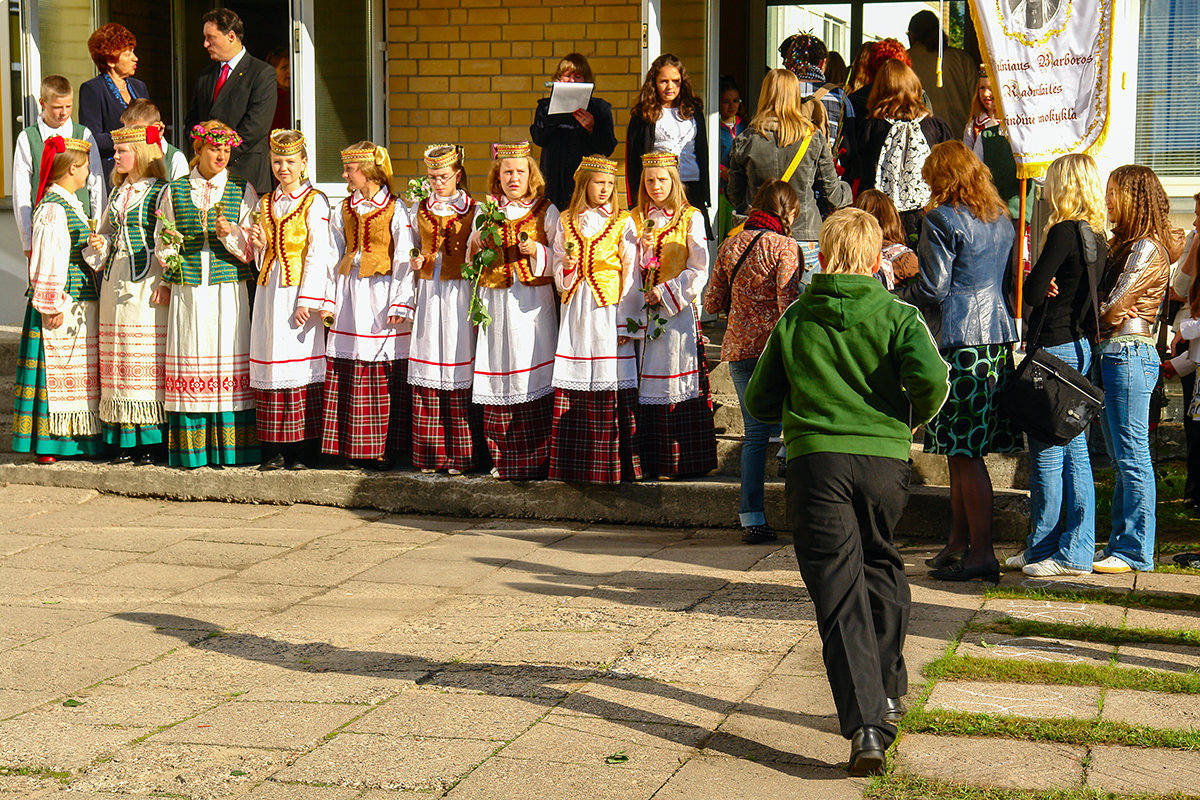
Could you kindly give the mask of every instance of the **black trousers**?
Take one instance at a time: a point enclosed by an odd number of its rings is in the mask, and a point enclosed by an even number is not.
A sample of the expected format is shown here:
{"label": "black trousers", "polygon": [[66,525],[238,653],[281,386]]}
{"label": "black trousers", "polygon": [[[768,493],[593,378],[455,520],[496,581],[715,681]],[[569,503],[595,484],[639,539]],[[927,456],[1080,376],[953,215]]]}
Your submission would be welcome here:
{"label": "black trousers", "polygon": [[787,510],[802,577],[814,604],[823,647],[823,659],[837,710],[842,735],[849,739],[861,725],[878,726],[888,744],[896,737],[896,726],[883,722],[885,698],[907,694],[907,674],[903,655],[911,598],[902,558],[892,541],[893,531],[907,503],[910,466],[904,459],[832,453],[816,453],[788,460],[786,476]]}
{"label": "black trousers", "polygon": [[[1200,504],[1200,420],[1194,420],[1185,414],[1183,424],[1186,446],[1186,477],[1184,491],[1184,498]],[[1191,404],[1196,382],[1196,372],[1180,378],[1183,387],[1184,409],[1185,413],[1189,408]]]}

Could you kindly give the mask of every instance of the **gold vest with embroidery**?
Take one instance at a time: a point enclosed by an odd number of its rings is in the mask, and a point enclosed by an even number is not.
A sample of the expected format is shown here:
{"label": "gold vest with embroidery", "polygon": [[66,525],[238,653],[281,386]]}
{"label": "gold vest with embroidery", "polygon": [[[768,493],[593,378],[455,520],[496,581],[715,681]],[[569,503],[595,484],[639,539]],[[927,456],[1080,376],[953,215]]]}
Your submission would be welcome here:
{"label": "gold vest with embroidery", "polygon": [[440,251],[442,255],[440,280],[462,279],[461,267],[465,263],[467,243],[471,233],[476,203],[472,199],[464,213],[442,217],[429,210],[427,199],[418,206],[417,221],[424,263],[418,274],[419,278],[429,280],[433,278],[436,256]]}
{"label": "gold vest with embroidery", "polygon": [[519,218],[506,220],[500,227],[502,248],[501,258],[481,271],[479,285],[489,288],[508,288],[512,286],[514,273],[522,284],[534,286],[549,284],[553,279],[549,277],[533,277],[532,266],[535,256],[525,256],[519,249],[521,232],[525,232],[531,241],[545,245],[548,241],[545,228],[545,216],[551,202],[544,198],[533,205],[527,213]]}
{"label": "gold vest with embroidery", "polygon": [[[647,285],[657,285],[673,279],[682,273],[687,267],[689,237],[694,209],[685,203],[675,214],[668,225],[654,230],[653,254],[659,261],[658,265],[647,278]],[[644,231],[644,221],[636,210],[633,216],[640,240]]]}
{"label": "gold vest with embroidery", "polygon": [[277,259],[282,268],[281,286],[299,286],[308,246],[307,214],[315,198],[320,192],[310,188],[291,212],[281,219],[275,215],[271,194],[264,196],[260,203],[261,216],[260,221],[267,241],[263,257],[263,263],[258,280],[259,285],[267,285],[274,264]]}
{"label": "gold vest with embroidery", "polygon": [[391,274],[394,245],[390,228],[396,205],[395,198],[389,198],[386,205],[363,216],[356,214],[351,207],[351,199],[347,198],[342,205],[342,213],[346,238],[345,254],[339,264],[339,274],[350,275],[355,254],[361,253],[358,278]]}
{"label": "gold vest with embroidery", "polygon": [[563,215],[564,242],[575,242],[575,251],[579,256],[579,279],[563,296],[563,303],[568,304],[576,291],[584,282],[589,286],[599,306],[614,305],[620,299],[623,264],[620,255],[620,247],[625,223],[629,215],[622,210],[613,214],[604,228],[592,237],[585,237],[575,216],[568,212]]}

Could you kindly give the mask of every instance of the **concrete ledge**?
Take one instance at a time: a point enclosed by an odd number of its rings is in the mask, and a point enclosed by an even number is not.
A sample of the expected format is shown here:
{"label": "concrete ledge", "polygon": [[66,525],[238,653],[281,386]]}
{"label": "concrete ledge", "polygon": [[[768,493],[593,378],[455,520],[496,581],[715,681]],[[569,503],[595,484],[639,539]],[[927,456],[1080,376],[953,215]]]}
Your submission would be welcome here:
{"label": "concrete ledge", "polygon": [[[299,503],[348,508],[372,508],[394,513],[414,513],[489,518],[498,517],[675,527],[736,527],[740,490],[738,481],[714,477],[684,481],[650,481],[613,487],[584,486],[554,482],[501,482],[488,477],[454,478],[408,472],[376,474],[353,470],[324,470],[259,472],[254,468],[201,469],[189,471],[159,467],[121,466],[65,461],[52,466],[38,466],[28,457],[9,454],[0,465],[0,482],[92,489],[107,493],[185,501],[202,500],[285,505]],[[943,487],[915,486],[898,534],[931,540],[945,536],[951,522],[948,490]],[[1014,490],[996,491],[995,538],[1021,540],[1027,532],[1028,493]],[[770,481],[766,486],[767,515],[776,528],[785,529],[784,484]]]}

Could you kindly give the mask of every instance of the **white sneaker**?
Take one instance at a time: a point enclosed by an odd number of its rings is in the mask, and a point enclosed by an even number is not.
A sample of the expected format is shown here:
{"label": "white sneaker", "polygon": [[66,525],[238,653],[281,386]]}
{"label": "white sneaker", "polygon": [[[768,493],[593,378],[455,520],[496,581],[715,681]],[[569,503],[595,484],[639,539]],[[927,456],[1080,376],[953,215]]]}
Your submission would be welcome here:
{"label": "white sneaker", "polygon": [[1036,577],[1067,576],[1076,576],[1090,574],[1090,570],[1073,569],[1051,558],[1038,562],[1026,565],[1021,569],[1024,574]]}
{"label": "white sneaker", "polygon": [[1023,569],[1028,563],[1025,556],[1025,552],[1024,550],[1016,555],[1008,557],[1005,561],[1006,568],[1014,569]]}
{"label": "white sneaker", "polygon": [[1132,567],[1125,561],[1116,556],[1109,556],[1093,563],[1093,571],[1099,573],[1122,573],[1132,571]]}

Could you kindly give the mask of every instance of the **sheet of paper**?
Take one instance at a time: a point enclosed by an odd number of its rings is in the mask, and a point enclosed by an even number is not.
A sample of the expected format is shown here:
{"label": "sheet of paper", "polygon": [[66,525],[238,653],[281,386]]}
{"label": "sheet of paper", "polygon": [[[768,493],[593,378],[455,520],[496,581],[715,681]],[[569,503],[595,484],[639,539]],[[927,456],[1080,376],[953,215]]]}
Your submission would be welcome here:
{"label": "sheet of paper", "polygon": [[586,110],[594,87],[593,83],[555,82],[552,88],[548,114],[570,114],[577,110]]}

